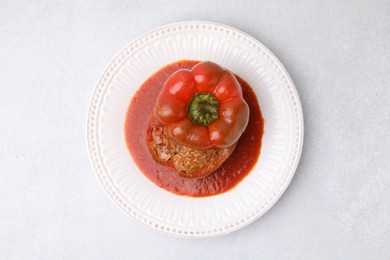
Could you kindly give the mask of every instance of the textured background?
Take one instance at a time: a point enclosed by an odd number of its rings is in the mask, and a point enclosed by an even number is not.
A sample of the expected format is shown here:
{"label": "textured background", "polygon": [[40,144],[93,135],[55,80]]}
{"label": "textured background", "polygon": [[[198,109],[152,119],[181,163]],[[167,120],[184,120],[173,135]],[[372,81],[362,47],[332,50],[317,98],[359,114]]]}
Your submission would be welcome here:
{"label": "textured background", "polygon": [[[287,1],[210,1],[206,0],[190,1],[9,1],[1,0],[0,5],[0,208],[0,259],[273,259],[390,259],[390,1]],[[301,98],[305,119],[305,143],[300,165],[290,186],[278,203],[264,216],[246,228],[222,237],[198,240],[187,240],[162,235],[146,228],[118,210],[101,188],[90,166],[86,149],[85,132],[86,111],[94,86],[102,71],[114,55],[131,40],[148,30],[161,25],[182,20],[208,20],[227,24],[247,32],[265,44],[284,64],[295,83]]]}

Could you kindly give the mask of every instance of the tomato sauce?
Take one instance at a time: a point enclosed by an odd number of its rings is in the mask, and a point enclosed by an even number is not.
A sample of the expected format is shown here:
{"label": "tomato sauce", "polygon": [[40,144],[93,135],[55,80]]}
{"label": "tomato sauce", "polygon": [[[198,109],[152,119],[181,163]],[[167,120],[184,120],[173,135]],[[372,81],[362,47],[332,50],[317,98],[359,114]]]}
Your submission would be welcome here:
{"label": "tomato sauce", "polygon": [[234,151],[230,157],[215,171],[211,174],[201,179],[187,179],[180,177],[170,168],[156,162],[151,155],[147,146],[147,129],[149,121],[152,115],[157,98],[167,78],[175,71],[179,69],[191,69],[198,61],[183,60],[167,65],[158,71],[145,81],[134,96],[129,106],[125,122],[125,138],[127,145],[132,157],[143,174],[159,187],[176,194],[194,197],[203,197],[215,195],[226,192],[234,187],[244,178],[248,175],[256,163],[260,155],[262,137],[263,133],[263,120],[257,98],[251,87],[242,79],[236,76],[243,90],[243,96],[250,108],[250,114],[248,126],[240,138]]}

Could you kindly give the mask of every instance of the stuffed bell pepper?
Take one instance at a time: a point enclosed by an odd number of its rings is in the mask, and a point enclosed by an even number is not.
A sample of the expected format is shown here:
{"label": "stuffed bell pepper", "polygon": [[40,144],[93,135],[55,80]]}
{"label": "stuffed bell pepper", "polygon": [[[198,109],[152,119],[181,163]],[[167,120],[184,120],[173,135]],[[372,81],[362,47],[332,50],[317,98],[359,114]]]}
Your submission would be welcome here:
{"label": "stuffed bell pepper", "polygon": [[191,70],[181,69],[173,73],[166,81],[158,97],[154,111],[154,119],[150,122],[149,149],[157,162],[171,166],[179,176],[190,178],[198,178],[206,176],[218,168],[232,153],[241,135],[247,127],[249,116],[249,108],[243,97],[241,87],[233,73],[212,62],[207,61],[198,63]]}

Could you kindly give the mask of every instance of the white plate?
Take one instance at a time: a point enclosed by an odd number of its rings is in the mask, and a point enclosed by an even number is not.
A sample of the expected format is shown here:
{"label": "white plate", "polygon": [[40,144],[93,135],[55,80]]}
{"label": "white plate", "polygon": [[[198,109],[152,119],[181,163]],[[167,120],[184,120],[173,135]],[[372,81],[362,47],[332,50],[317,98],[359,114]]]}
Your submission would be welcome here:
{"label": "white plate", "polygon": [[[297,167],[303,145],[303,119],[300,101],[293,83],[285,69],[273,54],[262,44],[250,36],[234,28],[215,23],[191,21],[171,24],[154,29],[137,38],[118,54],[105,70],[96,86],[89,108],[87,127],[88,148],[91,161],[98,178],[105,190],[115,203],[130,216],[149,227],[164,233],[185,237],[207,237],[225,234],[244,227],[261,216],[278,200],[289,184]],[[167,64],[183,59],[198,60],[210,60],[218,63],[242,77],[251,85],[257,95],[265,122],[263,140],[260,157],[254,168],[246,178],[233,189],[220,195],[202,198],[194,198],[176,195],[158,187],[142,174],[130,156],[124,138],[124,121],[130,100],[141,84],[156,71]]]}

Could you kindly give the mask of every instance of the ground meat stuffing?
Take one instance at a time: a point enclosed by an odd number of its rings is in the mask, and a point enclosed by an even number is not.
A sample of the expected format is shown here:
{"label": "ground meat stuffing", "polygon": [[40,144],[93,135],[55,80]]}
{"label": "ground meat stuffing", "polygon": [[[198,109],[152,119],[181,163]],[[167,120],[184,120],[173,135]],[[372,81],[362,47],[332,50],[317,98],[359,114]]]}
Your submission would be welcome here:
{"label": "ground meat stuffing", "polygon": [[235,148],[235,145],[222,149],[213,148],[209,149],[195,149],[176,143],[168,137],[164,127],[159,124],[155,119],[152,119],[149,124],[148,131],[148,147],[155,160],[160,163],[173,168],[178,175],[185,178],[200,178],[208,175],[220,167],[223,162],[228,158]]}

